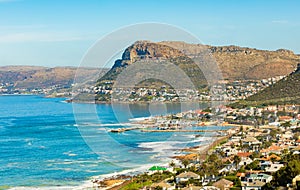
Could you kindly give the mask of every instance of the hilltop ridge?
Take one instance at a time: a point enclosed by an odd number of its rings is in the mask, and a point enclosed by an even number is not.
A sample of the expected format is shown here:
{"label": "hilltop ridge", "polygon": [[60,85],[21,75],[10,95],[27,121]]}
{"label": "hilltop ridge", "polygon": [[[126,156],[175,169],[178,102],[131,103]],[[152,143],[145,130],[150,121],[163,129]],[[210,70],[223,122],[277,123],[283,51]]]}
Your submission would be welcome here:
{"label": "hilltop ridge", "polygon": [[[242,47],[230,45],[231,46],[213,46],[197,44],[190,44],[183,42],[179,42],[165,41],[161,42],[137,41],[137,42],[125,49],[121,59],[115,61],[115,63],[112,69],[104,78],[107,79],[113,79],[115,74],[119,73],[122,68],[139,60],[144,59],[159,59],[163,58],[168,59],[172,59],[180,57],[191,57],[199,52],[204,51],[209,52],[216,62],[223,75],[223,79],[234,80],[242,79],[240,80],[271,78],[271,77],[287,75],[292,72],[300,61],[300,56],[293,53],[291,50],[279,49],[275,51],[264,50],[260,50],[253,48]],[[179,60],[178,64],[184,61]],[[188,61],[190,64],[191,60]]]}

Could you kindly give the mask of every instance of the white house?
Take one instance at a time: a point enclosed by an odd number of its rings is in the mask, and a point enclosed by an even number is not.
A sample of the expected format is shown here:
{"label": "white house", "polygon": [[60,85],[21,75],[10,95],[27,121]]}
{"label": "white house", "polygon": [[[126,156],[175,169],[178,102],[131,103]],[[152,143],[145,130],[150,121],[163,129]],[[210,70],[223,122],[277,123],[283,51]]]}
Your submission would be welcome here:
{"label": "white house", "polygon": [[275,163],[274,163],[272,164],[268,167],[265,168],[265,171],[271,173],[273,173],[279,170],[281,168],[285,166],[283,164]]}
{"label": "white house", "polygon": [[242,182],[241,187],[242,185],[242,190],[260,190],[263,188],[261,187],[265,185],[265,182],[257,181],[253,181],[255,182]]}
{"label": "white house", "polygon": [[245,166],[253,162],[253,160],[251,158],[247,157],[241,157],[241,160],[238,165],[241,166]]}
{"label": "white house", "polygon": [[223,149],[223,151],[226,155],[227,157],[232,155],[236,155],[238,152],[239,151],[234,148],[228,147],[227,147]]}
{"label": "white house", "polygon": [[272,180],[272,176],[271,175],[263,174],[265,173],[261,173],[257,174],[251,174],[247,176],[246,175],[247,182],[251,182],[260,181],[266,183],[270,182]]}

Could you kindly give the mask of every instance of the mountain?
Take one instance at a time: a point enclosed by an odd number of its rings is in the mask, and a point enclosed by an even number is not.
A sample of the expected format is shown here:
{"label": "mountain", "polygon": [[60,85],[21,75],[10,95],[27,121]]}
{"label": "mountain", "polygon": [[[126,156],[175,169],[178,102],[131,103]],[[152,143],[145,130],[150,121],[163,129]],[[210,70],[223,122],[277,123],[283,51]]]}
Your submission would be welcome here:
{"label": "mountain", "polygon": [[272,104],[285,104],[289,103],[294,104],[300,104],[300,89],[299,91],[300,85],[300,64],[298,64],[298,66],[296,70],[281,80],[265,89],[252,96],[251,96],[245,101],[241,102],[241,104],[251,105]]}
{"label": "mountain", "polygon": [[166,59],[171,61],[181,68],[192,80],[198,87],[202,85],[205,79],[202,72],[193,62],[192,58],[199,52],[207,51],[210,52],[212,59],[214,59],[222,73],[224,79],[233,80],[256,80],[269,78],[279,76],[285,76],[292,72],[300,61],[300,56],[293,53],[292,51],[281,49],[274,51],[260,50],[252,48],[233,46],[212,46],[197,44],[190,44],[183,42],[175,42],[167,41],[159,42],[139,41],[125,49],[121,59],[115,61],[115,63],[111,70],[104,76],[98,80],[100,82],[106,80],[115,80],[118,75],[129,65],[141,60],[149,60]]}
{"label": "mountain", "polygon": [[[156,68],[147,68],[147,61],[151,61],[158,62],[161,64],[166,64],[166,60],[173,63],[184,71],[189,77],[189,78],[197,88],[201,88],[206,85],[206,81],[204,76],[202,72],[192,59],[186,55],[179,49],[173,47],[164,43],[155,43],[147,41],[139,41],[126,48],[122,56],[122,59],[116,60],[111,70],[102,77],[99,81],[100,85],[104,81],[111,80],[115,80],[118,76],[126,67],[139,61],[144,61],[145,67],[147,70],[136,73],[131,73],[134,75],[143,75],[146,73],[153,72],[153,74],[157,73]],[[157,87],[165,84],[161,81],[151,79],[141,83],[140,85],[145,86],[150,86]],[[169,73],[170,79],[177,73]]]}
{"label": "mountain", "polygon": [[[16,89],[25,89],[29,90],[36,89],[43,89],[52,87],[53,88],[70,88],[73,82],[76,73],[77,71],[77,77],[84,77],[90,75],[95,75],[98,73],[98,69],[92,68],[80,68],[79,73],[77,67],[56,67],[52,68],[36,66],[4,66],[0,68],[0,83],[3,89],[7,89],[13,91]],[[1,92],[6,92],[5,90]]]}

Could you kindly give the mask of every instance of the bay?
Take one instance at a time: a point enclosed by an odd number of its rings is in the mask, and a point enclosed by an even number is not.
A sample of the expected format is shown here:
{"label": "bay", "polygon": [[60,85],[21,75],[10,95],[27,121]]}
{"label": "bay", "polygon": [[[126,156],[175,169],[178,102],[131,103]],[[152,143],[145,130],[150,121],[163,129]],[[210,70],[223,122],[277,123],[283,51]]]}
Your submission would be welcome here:
{"label": "bay", "polygon": [[193,104],[183,106],[179,104],[100,104],[78,104],[74,105],[64,102],[65,98],[45,98],[41,96],[29,95],[19,95],[17,96],[0,96],[0,187],[35,186],[52,186],[79,185],[95,176],[127,170],[132,170],[158,163],[167,163],[169,155],[176,154],[177,149],[200,143],[201,139],[196,140],[194,134],[190,133],[143,133],[137,130],[116,134],[107,132],[108,129],[126,127],[130,119],[155,115],[162,115],[168,113],[177,113],[189,109],[206,106],[206,104],[197,105]]}

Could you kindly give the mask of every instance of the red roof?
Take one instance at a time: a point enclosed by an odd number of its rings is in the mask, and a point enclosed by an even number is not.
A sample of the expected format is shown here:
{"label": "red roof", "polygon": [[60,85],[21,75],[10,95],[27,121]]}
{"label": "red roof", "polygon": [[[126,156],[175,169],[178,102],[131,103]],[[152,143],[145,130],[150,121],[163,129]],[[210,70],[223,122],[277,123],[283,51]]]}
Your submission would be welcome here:
{"label": "red roof", "polygon": [[290,120],[294,119],[290,116],[279,116],[279,120],[283,121],[284,120]]}
{"label": "red roof", "polygon": [[274,145],[271,146],[266,149],[263,149],[259,152],[266,152],[273,151],[277,151],[282,150],[282,148],[278,146]]}
{"label": "red roof", "polygon": [[250,152],[239,152],[238,151],[237,156],[242,157],[248,157],[253,154]]}
{"label": "red roof", "polygon": [[246,174],[244,173],[239,173],[239,172],[235,175],[238,177],[245,177]]}

